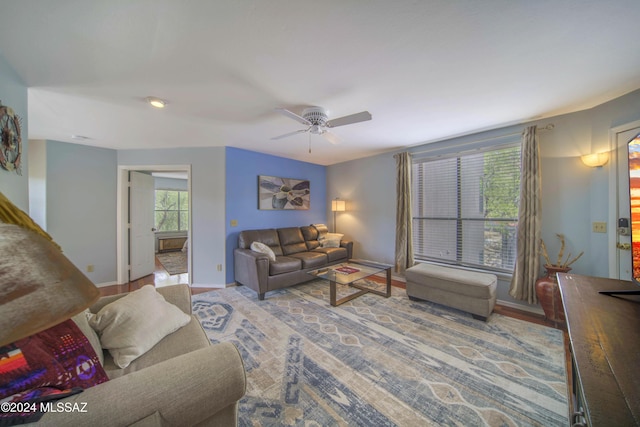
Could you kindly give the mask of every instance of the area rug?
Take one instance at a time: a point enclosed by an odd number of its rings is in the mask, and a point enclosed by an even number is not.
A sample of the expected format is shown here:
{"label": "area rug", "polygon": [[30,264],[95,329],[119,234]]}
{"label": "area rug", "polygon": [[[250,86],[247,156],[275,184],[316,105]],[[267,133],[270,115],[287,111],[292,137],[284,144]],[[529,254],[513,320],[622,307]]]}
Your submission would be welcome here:
{"label": "area rug", "polygon": [[171,275],[187,273],[187,253],[180,251],[176,251],[172,252],[167,252],[155,254],[161,264],[167,271]]}
{"label": "area rug", "polygon": [[[403,289],[393,288],[391,299],[367,294],[335,308],[329,305],[329,282],[316,280],[294,287],[267,293],[265,301],[259,301],[256,292],[243,286],[193,295],[193,309],[213,343],[228,341],[236,345],[243,357],[247,374],[247,393],[240,403],[239,422],[240,426],[322,426],[337,425],[362,426],[567,426],[567,405],[563,339],[561,331],[495,314],[486,323],[474,319],[468,314],[431,303],[410,301]],[[347,292],[348,287],[341,287],[341,293]]]}

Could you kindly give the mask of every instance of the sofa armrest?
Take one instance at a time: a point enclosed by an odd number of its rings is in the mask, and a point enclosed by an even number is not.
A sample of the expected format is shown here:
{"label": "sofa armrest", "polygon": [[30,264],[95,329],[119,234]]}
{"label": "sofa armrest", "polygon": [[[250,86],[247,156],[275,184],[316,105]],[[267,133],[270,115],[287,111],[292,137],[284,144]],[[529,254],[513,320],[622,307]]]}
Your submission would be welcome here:
{"label": "sofa armrest", "polygon": [[263,297],[267,290],[269,271],[269,259],[267,255],[249,250],[238,248],[234,250],[234,268],[235,280],[239,283],[254,289],[257,293]]}
{"label": "sofa armrest", "polygon": [[[188,315],[192,314],[191,298],[191,294],[189,286],[185,284],[178,284],[180,285],[175,285],[157,288],[155,290],[164,297],[166,301],[175,305]],[[101,297],[101,298],[89,308],[92,313],[97,313],[102,308],[108,304],[121,298],[127,295],[129,293],[123,293],[121,294],[113,295]]]}
{"label": "sofa armrest", "polygon": [[348,255],[348,259],[352,259],[353,257],[353,242],[351,241],[345,240],[341,240],[340,245],[342,247],[346,248],[347,250]]}
{"label": "sofa armrest", "polygon": [[43,425],[72,426],[103,425],[108,420],[109,425],[127,426],[158,413],[162,420],[169,425],[195,425],[200,423],[231,406],[236,406],[246,389],[246,380],[244,367],[241,356],[235,346],[230,343],[221,343],[182,355],[144,369],[87,389],[81,393],[58,401],[69,407],[76,407],[86,412],[46,412],[39,422]]}
{"label": "sofa armrest", "polygon": [[192,309],[191,292],[190,287],[186,284],[180,284],[178,285],[167,286],[156,288],[156,291],[164,297],[166,301],[175,305],[187,314],[192,315]]}

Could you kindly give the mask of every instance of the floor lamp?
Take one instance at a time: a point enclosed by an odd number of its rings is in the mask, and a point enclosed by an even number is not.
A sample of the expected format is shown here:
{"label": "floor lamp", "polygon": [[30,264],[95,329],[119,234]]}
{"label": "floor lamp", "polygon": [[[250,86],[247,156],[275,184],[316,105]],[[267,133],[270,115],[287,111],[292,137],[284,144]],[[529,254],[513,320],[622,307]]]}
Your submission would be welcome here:
{"label": "floor lamp", "polygon": [[333,230],[335,234],[336,231],[336,212],[342,212],[346,210],[346,202],[343,200],[339,200],[339,198],[335,198],[337,199],[332,200],[332,204],[331,209],[333,211],[334,219]]}

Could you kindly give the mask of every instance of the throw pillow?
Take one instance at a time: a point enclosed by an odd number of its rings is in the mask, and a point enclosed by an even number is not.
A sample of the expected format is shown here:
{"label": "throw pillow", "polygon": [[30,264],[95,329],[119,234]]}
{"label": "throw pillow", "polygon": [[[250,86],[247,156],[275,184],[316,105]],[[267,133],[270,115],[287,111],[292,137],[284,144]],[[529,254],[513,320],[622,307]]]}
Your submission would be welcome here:
{"label": "throw pillow", "polygon": [[345,234],[333,233],[326,233],[324,237],[320,242],[322,247],[333,248],[335,248],[340,247],[340,243],[342,238]]}
{"label": "throw pillow", "polygon": [[89,323],[97,331],[103,348],[108,349],[118,367],[125,368],[133,361],[144,354],[165,337],[189,323],[192,318],[174,305],[167,302],[161,294],[157,293],[153,285],[147,285],[107,305],[89,319]]}
{"label": "throw pillow", "polygon": [[[72,320],[69,319],[53,327],[0,348],[0,401],[30,403],[40,402],[63,398],[109,380],[94,350],[87,338]],[[39,411],[16,412],[0,411],[0,425],[12,425],[37,421],[44,414]]]}
{"label": "throw pillow", "polygon": [[269,257],[270,261],[275,262],[276,258],[275,254],[272,249],[268,246],[260,242],[254,242],[249,246],[252,251],[261,253],[265,254]]}
{"label": "throw pillow", "polygon": [[88,308],[84,310],[71,318],[78,327],[82,333],[86,336],[88,340],[95,352],[101,365],[104,365],[104,357],[103,350],[101,345],[100,340],[95,330],[91,327],[89,323],[89,319],[92,315]]}

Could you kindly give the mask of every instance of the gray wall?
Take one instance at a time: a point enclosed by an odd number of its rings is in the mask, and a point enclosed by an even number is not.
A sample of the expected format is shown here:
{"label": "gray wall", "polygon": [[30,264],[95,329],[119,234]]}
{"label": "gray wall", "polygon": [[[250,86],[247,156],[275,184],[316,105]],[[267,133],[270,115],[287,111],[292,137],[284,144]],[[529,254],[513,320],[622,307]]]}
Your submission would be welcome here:
{"label": "gray wall", "polygon": [[[215,147],[213,148],[190,148],[147,150],[121,150],[117,152],[119,166],[168,165],[191,165],[191,203],[192,263],[193,269],[191,278],[193,286],[225,286],[225,147]],[[221,271],[217,271],[217,264],[223,265]]]}
{"label": "gray wall", "polygon": [[[565,233],[567,241],[567,251],[577,254],[584,249],[585,255],[572,266],[574,273],[607,277],[609,273],[608,234],[592,233],[591,222],[609,220],[609,175],[612,161],[602,168],[587,168],[580,160],[580,155],[609,150],[609,129],[640,119],[640,91],[636,91],[604,104],[584,111],[529,123],[543,126],[553,122],[555,129],[541,132],[539,137],[543,183],[543,238],[553,255],[559,250],[555,233]],[[339,197],[347,200],[348,212],[338,214],[338,230],[356,242],[355,257],[370,258],[393,264],[394,258],[395,218],[395,163],[392,152],[371,157],[329,166],[327,170],[327,194],[329,198]],[[458,150],[460,146],[473,142],[490,139],[482,144],[491,144],[491,138],[522,131],[525,125],[518,125],[420,146],[414,146],[408,151],[417,152],[429,149]],[[520,304],[508,295],[509,277],[499,279],[498,298],[504,301]],[[615,229],[610,224],[609,234]]]}
{"label": "gray wall", "polygon": [[27,131],[28,127],[27,112],[27,88],[17,75],[13,69],[8,63],[2,54],[0,54],[0,99],[3,105],[11,107],[21,120],[22,151],[23,155],[22,175],[18,175],[15,171],[11,172],[5,170],[0,167],[0,191],[19,208],[28,213],[29,206],[28,193],[28,163],[27,159],[28,147],[28,140]]}
{"label": "gray wall", "polygon": [[[46,208],[47,230],[61,247],[68,258],[96,284],[114,284],[116,279],[116,184],[117,158],[115,150],[105,149],[54,141],[46,141],[47,162],[46,171]],[[94,265],[94,272],[87,272],[87,265]]]}

